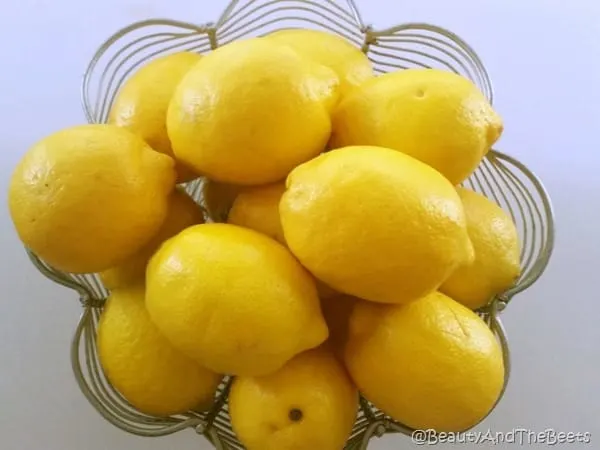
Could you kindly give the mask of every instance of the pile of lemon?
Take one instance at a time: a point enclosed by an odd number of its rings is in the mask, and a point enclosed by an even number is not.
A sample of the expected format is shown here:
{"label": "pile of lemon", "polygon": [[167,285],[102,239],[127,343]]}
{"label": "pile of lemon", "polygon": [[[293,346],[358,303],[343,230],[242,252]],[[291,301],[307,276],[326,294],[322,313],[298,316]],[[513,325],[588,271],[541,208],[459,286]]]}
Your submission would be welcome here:
{"label": "pile of lemon", "polygon": [[[458,74],[432,69],[412,69],[376,75],[366,56],[344,39],[321,31],[288,30],[228,44],[206,55],[180,53],[158,58],[140,69],[121,87],[106,124],[80,125],[59,131],[34,144],[16,167],[10,184],[9,203],[12,218],[21,241],[55,269],[73,273],[99,273],[110,293],[98,330],[99,356],[108,380],[130,403],[144,413],[161,416],[211,408],[217,386],[225,374],[234,377],[229,399],[231,422],[238,439],[250,450],[295,449],[340,450],[349,436],[358,411],[359,393],[394,419],[412,428],[455,432],[475,425],[490,411],[502,391],[504,370],[501,346],[475,311],[515,283],[520,274],[518,235],[512,219],[487,198],[459,186],[470,176],[502,133],[502,121],[476,86]],[[191,199],[179,184],[204,177],[204,208]]]}

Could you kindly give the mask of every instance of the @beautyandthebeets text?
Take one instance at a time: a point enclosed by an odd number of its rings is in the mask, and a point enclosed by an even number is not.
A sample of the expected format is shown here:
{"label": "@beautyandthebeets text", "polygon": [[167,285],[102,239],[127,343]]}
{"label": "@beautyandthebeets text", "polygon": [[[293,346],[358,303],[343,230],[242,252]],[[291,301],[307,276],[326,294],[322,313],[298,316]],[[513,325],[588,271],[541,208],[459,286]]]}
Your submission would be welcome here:
{"label": "@beautyandthebeets text", "polygon": [[591,432],[561,431],[549,428],[541,431],[536,431],[523,428],[516,428],[506,432],[489,430],[483,431],[469,431],[461,433],[447,432],[442,432],[436,433],[434,429],[420,430],[416,430],[412,432],[412,442],[417,445],[422,446],[430,446],[440,444],[464,443],[488,445],[513,444],[522,446],[537,445],[548,446],[574,444],[591,444]]}

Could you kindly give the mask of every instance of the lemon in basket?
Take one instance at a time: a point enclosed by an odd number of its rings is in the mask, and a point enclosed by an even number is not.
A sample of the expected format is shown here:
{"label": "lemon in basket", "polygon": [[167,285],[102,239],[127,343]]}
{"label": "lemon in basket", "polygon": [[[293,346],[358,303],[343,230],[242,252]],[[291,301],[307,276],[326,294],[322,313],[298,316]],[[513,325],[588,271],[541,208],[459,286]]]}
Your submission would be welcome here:
{"label": "lemon in basket", "polygon": [[[126,81],[118,92],[109,114],[108,122],[125,128],[139,135],[155,150],[174,157],[166,126],[166,116],[169,103],[175,89],[183,77],[201,58],[199,54],[191,52],[180,52],[159,57],[144,65],[138,70]],[[183,164],[177,163],[178,182],[185,182],[197,178],[196,174]]]}
{"label": "lemon in basket", "polygon": [[472,311],[441,293],[436,292],[406,305],[385,305],[368,302],[356,302],[350,321],[349,338],[345,353],[346,366],[362,394],[378,408],[396,420],[412,428],[425,430],[433,429],[439,432],[462,431],[475,425],[492,409],[501,392],[504,381],[504,367],[501,348],[495,337],[483,320]]}
{"label": "lemon in basket", "polygon": [[105,374],[112,385],[135,407],[141,412],[152,415],[165,416],[184,413],[190,410],[206,410],[212,405],[215,393],[221,377],[201,366],[175,349],[158,330],[150,319],[144,303],[144,288],[141,284],[113,291],[110,296],[102,313],[98,328],[98,349],[100,361]]}
{"label": "lemon in basket", "polygon": [[295,357],[274,373],[260,377],[237,377],[233,382],[229,397],[229,411],[233,429],[241,443],[249,450],[341,450],[350,435],[358,410],[358,391],[349,378],[343,365],[325,347],[307,351]]}
{"label": "lemon in basket", "polygon": [[471,263],[459,266],[441,287],[440,290],[471,309],[476,309],[485,305],[496,295],[513,286],[520,274],[520,245],[518,233],[514,223],[508,214],[493,201],[480,194],[464,188],[459,188],[458,192],[462,200],[466,215],[468,231],[475,253],[475,258]]}
{"label": "lemon in basket", "polygon": [[338,95],[339,79],[332,70],[302,58],[288,47],[259,38],[254,38],[228,44],[203,57],[185,76],[177,88],[169,106],[167,117],[167,129],[176,157],[201,174],[220,182],[247,185],[266,184],[282,180],[292,168],[320,153],[325,147],[330,135],[331,125],[329,110],[333,97]]}
{"label": "lemon in basket", "polygon": [[287,45],[303,56],[334,70],[340,79],[340,91],[343,96],[355,87],[360,85],[367,80],[374,77],[373,68],[368,58],[360,49],[344,38],[336,34],[318,30],[306,29],[288,29],[274,32],[266,36],[266,38],[282,44]]}
{"label": "lemon in basket", "polygon": [[153,320],[169,340],[179,349],[202,365],[219,373],[254,376],[273,372],[298,353],[317,346],[328,338],[328,330],[320,310],[319,300],[313,279],[284,246],[258,232],[229,224],[202,224],[188,228],[163,244],[148,265],[146,279],[147,286],[146,305]]}
{"label": "lemon in basket", "polygon": [[190,226],[205,222],[203,212],[199,205],[181,189],[177,188],[173,192],[169,200],[167,216],[159,230],[143,248],[118,265],[100,273],[100,277],[105,287],[111,289],[127,286],[144,280],[147,263],[156,250],[164,241]]}
{"label": "lemon in basket", "polygon": [[342,99],[333,117],[333,132],[330,144],[331,148],[353,145],[372,145],[393,148],[416,158],[438,170],[455,185],[465,180],[476,168],[484,156],[500,136],[503,128],[502,121],[484,96],[470,80],[451,72],[433,69],[408,69],[381,75],[366,82]]}
{"label": "lemon in basket", "polygon": [[361,298],[379,302],[402,303],[416,299],[438,288],[457,266],[471,260],[473,256],[473,249],[468,237],[464,211],[458,195],[452,184],[438,172],[421,162],[398,151],[379,147],[357,146],[333,150],[295,168],[287,179],[287,188],[280,202],[280,216],[286,242],[294,255],[318,278],[336,290]]}
{"label": "lemon in basket", "polygon": [[58,270],[75,273],[99,272],[114,266],[132,255],[150,240],[166,219],[169,196],[173,190],[176,176],[173,159],[152,149],[137,135],[115,125],[79,125],[56,132],[35,144],[23,157],[13,172],[9,188],[9,210],[17,232],[22,242],[43,260]]}
{"label": "lemon in basket", "polygon": [[279,203],[282,195],[285,190],[285,182],[279,182],[266,185],[248,187],[238,194],[232,205],[228,217],[228,223],[253,229],[262,233],[276,240],[285,245],[285,241],[279,215]]}

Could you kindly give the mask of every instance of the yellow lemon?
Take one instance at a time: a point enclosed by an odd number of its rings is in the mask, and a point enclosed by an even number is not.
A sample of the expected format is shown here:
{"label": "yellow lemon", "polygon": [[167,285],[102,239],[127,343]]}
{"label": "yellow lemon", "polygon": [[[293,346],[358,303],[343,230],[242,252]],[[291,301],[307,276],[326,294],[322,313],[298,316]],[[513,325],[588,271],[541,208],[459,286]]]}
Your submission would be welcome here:
{"label": "yellow lemon", "polygon": [[285,182],[279,182],[268,185],[249,187],[239,193],[233,203],[228,216],[228,223],[245,227],[258,231],[272,238],[285,245],[285,240],[284,238],[279,215],[279,203],[282,195],[285,190]]}
{"label": "yellow lemon", "polygon": [[286,242],[294,255],[318,278],[336,290],[367,300],[390,303],[402,303],[413,300],[437,289],[458,265],[473,258],[473,250],[467,234],[466,221],[462,205],[455,189],[439,172],[411,157],[393,150],[379,147],[358,146],[333,150],[295,168],[287,178],[287,189],[282,197],[279,209]]}
{"label": "yellow lemon", "polygon": [[118,265],[99,274],[105,287],[109,289],[117,288],[140,282],[144,280],[147,262],[156,250],[164,241],[190,226],[203,223],[204,219],[202,209],[181,189],[175,189],[170,198],[167,216],[157,234],[140,250]]}
{"label": "yellow lemon", "polygon": [[229,396],[229,411],[233,429],[242,444],[249,450],[339,450],[343,448],[350,435],[358,410],[358,391],[350,380],[342,364],[330,353],[322,348],[307,351],[295,357],[274,373],[260,377],[238,377],[234,380]]}
{"label": "yellow lemon", "polygon": [[169,197],[174,187],[175,178],[174,163],[172,158],[152,150],[141,138],[126,130],[110,125],[84,125],[61,130],[41,140],[26,153],[13,172],[9,188],[9,209],[16,230],[23,243],[41,258],[58,270],[75,273],[99,272],[114,266],[140,249],[158,230],[166,217]]}
{"label": "yellow lemon", "polygon": [[[200,55],[192,52],[180,52],[173,54],[159,57],[144,65],[138,70],[126,81],[118,92],[109,114],[108,122],[127,129],[139,135],[155,150],[170,156],[174,157],[166,126],[166,116],[169,103],[175,89],[183,77],[200,59]],[[178,163],[177,167],[178,177],[178,182],[183,182],[198,178],[196,174],[183,164]]]}
{"label": "yellow lemon", "polygon": [[168,109],[167,126],[175,155],[199,173],[217,181],[234,184],[249,185],[266,184],[282,180],[292,168],[320,153],[328,141],[331,128],[327,97],[337,93],[337,77],[326,78],[334,85],[324,85],[322,73],[328,69],[323,67],[315,74],[314,63],[308,63],[290,48],[259,38],[254,38],[228,44],[203,57],[183,79],[176,90]]}
{"label": "yellow lemon", "polygon": [[220,376],[202,367],[175,349],[159,332],[150,319],[145,307],[143,284],[113,291],[105,305],[98,328],[98,348],[101,365],[110,383],[135,407],[143,413],[159,416],[179,414],[192,410],[207,409],[212,404],[216,389],[220,381]]}
{"label": "yellow lemon", "polygon": [[202,188],[202,203],[206,210],[209,217],[216,222],[226,222],[232,205],[235,199],[241,190],[242,186],[219,182],[206,178],[204,178]]}
{"label": "yellow lemon", "polygon": [[322,316],[315,286],[311,277],[286,248],[275,241],[255,231],[232,225],[215,223],[192,226],[164,243],[150,261],[146,275],[147,289],[146,303],[152,318],[159,328],[175,346],[204,366],[216,372],[237,375],[262,375],[276,370],[298,353],[317,346],[327,339],[328,331]]}
{"label": "yellow lemon", "polygon": [[479,194],[464,188],[459,188],[458,192],[462,200],[465,211],[469,236],[474,248],[475,258],[471,263],[459,266],[441,287],[440,290],[471,309],[476,309],[485,305],[496,295],[501,293],[512,286],[517,280],[521,272],[520,263],[520,246],[518,233],[514,223],[505,211],[491,200]]}
{"label": "yellow lemon", "polygon": [[323,31],[307,29],[290,29],[277,31],[266,36],[266,38],[289,46],[303,56],[334,70],[340,79],[340,91],[343,96],[357,86],[359,86],[367,80],[374,77],[373,68],[368,58],[360,49],[344,38],[338,35]]}
{"label": "yellow lemon", "polygon": [[476,168],[483,157],[500,136],[503,128],[501,119],[484,96],[472,82],[454,73],[432,69],[409,69],[385,74],[366,82],[341,101],[333,117],[333,131],[330,147],[341,147],[351,145],[372,145],[392,148],[414,157],[438,170],[455,185],[466,179]]}
{"label": "yellow lemon", "polygon": [[346,366],[362,394],[378,408],[396,420],[412,428],[425,430],[433,429],[439,432],[462,431],[475,425],[486,416],[495,404],[502,390],[504,381],[504,367],[501,348],[490,329],[474,312],[442,294],[437,292],[405,305],[384,305],[361,301],[355,305],[350,322],[350,335],[345,354]]}

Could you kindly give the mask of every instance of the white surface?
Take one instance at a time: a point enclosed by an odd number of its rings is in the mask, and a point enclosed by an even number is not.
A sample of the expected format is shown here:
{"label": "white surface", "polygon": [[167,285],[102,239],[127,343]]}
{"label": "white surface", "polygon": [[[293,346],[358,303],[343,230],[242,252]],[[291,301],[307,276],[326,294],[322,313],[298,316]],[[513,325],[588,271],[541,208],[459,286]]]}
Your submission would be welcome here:
{"label": "white surface", "polygon": [[[404,21],[428,21],[451,29],[472,44],[485,61],[494,81],[497,107],[505,119],[506,131],[498,148],[523,160],[543,179],[553,199],[557,218],[557,244],[553,260],[543,279],[513,302],[503,317],[512,343],[513,375],[505,399],[480,429],[507,432],[515,428],[591,432],[594,449],[600,445],[600,328],[597,323],[600,312],[596,267],[600,262],[600,235],[597,197],[600,193],[598,134],[600,126],[600,5],[588,0],[434,1],[358,0],[366,21],[381,27]],[[0,221],[2,295],[0,302],[0,449],[9,450],[202,449],[207,445],[190,430],[168,438],[144,439],[125,434],[105,422],[82,397],[72,376],[69,361],[69,343],[80,311],[75,295],[50,283],[37,273],[26,258],[10,223],[3,193]],[[89,2],[73,0],[20,0],[3,4],[0,44],[1,184],[4,190],[10,173],[18,159],[34,141],[59,128],[83,122],[79,101],[80,74],[98,44],[118,28],[132,21],[159,16],[202,22],[215,19],[224,2],[173,0],[108,0]],[[409,440],[398,437],[383,439],[373,444],[374,450],[413,448]]]}

